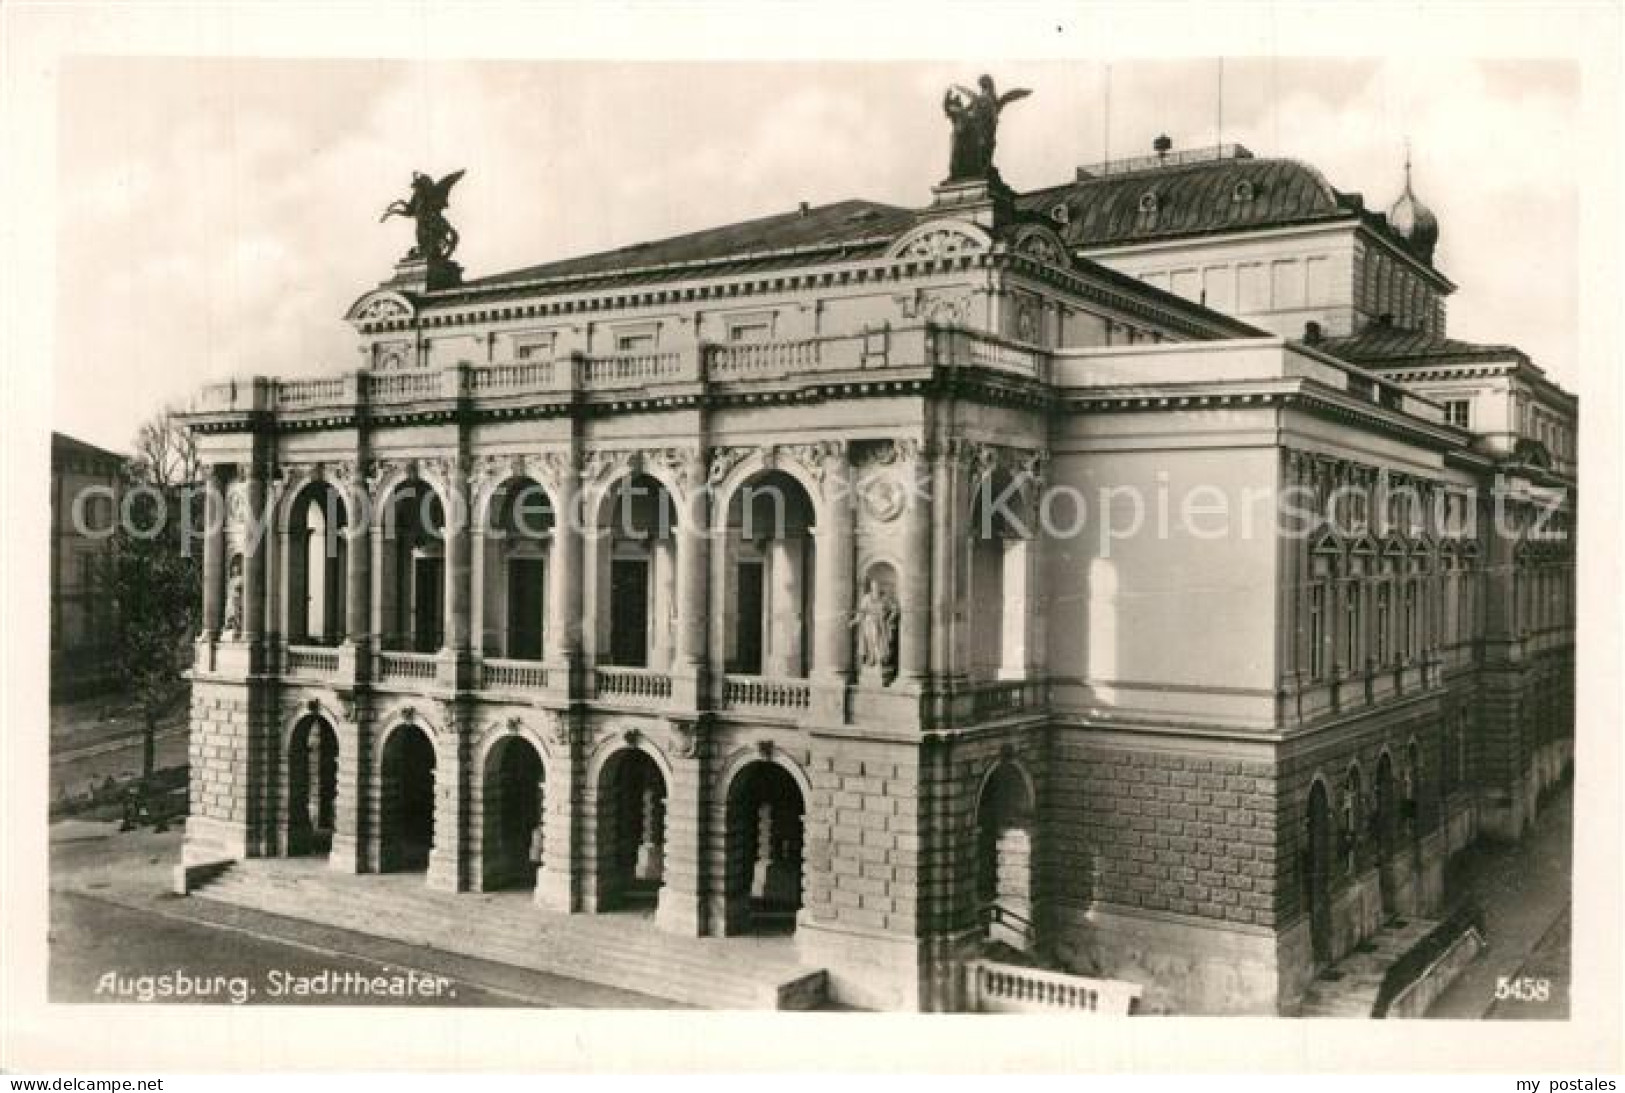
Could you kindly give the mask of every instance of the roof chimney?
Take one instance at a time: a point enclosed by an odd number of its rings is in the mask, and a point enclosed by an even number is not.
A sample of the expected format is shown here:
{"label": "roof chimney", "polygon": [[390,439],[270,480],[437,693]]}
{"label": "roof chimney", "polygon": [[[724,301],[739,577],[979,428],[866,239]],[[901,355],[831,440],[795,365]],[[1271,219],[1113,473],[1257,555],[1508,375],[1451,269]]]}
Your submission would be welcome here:
{"label": "roof chimney", "polygon": [[810,211],[810,204],[806,201],[801,201],[799,204],[798,215],[804,218],[808,216]]}
{"label": "roof chimney", "polygon": [[1156,138],[1153,143],[1153,149],[1159,160],[1165,160],[1173,145],[1171,138],[1169,138],[1165,132]]}

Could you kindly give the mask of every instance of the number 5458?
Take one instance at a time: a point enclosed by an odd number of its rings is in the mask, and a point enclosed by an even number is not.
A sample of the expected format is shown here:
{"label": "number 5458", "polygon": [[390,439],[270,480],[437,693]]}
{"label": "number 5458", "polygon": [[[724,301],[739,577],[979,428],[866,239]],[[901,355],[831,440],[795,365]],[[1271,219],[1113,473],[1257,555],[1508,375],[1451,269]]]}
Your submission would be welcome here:
{"label": "number 5458", "polygon": [[1544,1002],[1550,1000],[1550,984],[1548,979],[1536,977],[1514,977],[1502,976],[1497,979],[1495,990],[1495,999],[1499,1001],[1511,999],[1523,1002]]}

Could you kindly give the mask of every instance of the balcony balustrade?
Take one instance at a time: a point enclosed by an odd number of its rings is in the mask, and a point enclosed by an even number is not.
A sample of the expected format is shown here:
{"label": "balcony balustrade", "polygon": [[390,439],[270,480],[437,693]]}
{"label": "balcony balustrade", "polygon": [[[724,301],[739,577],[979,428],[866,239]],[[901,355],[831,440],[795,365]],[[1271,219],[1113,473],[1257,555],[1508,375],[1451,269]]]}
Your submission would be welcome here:
{"label": "balcony balustrade", "polygon": [[669,674],[649,669],[628,667],[600,666],[594,670],[594,689],[598,698],[612,702],[645,705],[661,704],[669,700],[672,694],[672,681]]}
{"label": "balcony balustrade", "polygon": [[810,374],[928,367],[981,368],[1042,380],[1049,378],[1048,352],[972,329],[929,325],[879,327],[856,334],[811,339],[735,344],[696,343],[670,350],[590,356],[578,352],[551,358],[347,374],[294,380],[235,380],[204,387],[194,405],[195,412],[293,411],[354,409],[360,405],[398,407],[421,401],[467,398],[475,400],[552,393],[615,391],[663,384],[707,381],[733,383],[803,377]]}
{"label": "balcony balustrade", "polygon": [[480,686],[486,690],[509,692],[524,692],[545,691],[549,686],[549,672],[546,666],[535,662],[487,658],[481,664]]}
{"label": "balcony balustrade", "polygon": [[286,651],[285,674],[308,678],[331,678],[339,672],[340,658],[338,650],[324,647],[289,645]]}
{"label": "balcony balustrade", "polygon": [[417,684],[434,682],[437,671],[437,658],[435,654],[385,651],[378,654],[377,679],[383,683],[400,683]]}
{"label": "balcony balustrade", "polygon": [[739,676],[729,675],[723,681],[723,707],[732,710],[748,710],[773,713],[798,714],[811,706],[811,690],[809,682],[804,679]]}

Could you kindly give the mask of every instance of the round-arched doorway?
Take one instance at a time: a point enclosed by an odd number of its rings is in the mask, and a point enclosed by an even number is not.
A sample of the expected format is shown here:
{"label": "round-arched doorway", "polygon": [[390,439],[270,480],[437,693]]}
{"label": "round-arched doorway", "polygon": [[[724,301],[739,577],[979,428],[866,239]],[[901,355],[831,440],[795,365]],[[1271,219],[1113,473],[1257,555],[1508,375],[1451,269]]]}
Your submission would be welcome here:
{"label": "round-arched doorway", "polygon": [[390,734],[384,746],[380,785],[380,870],[386,872],[412,872],[427,870],[434,839],[434,818],[436,759],[433,744],[422,728],[413,724],[401,724]]}
{"label": "round-arched doorway", "polygon": [[288,812],[287,853],[291,856],[326,856],[331,850],[337,799],[338,740],[334,728],[324,719],[315,715],[302,719],[293,732],[288,751]]}
{"label": "round-arched doorway", "polygon": [[725,882],[728,933],[793,934],[802,899],[804,847],[805,799],[794,777],[780,764],[758,759],[743,767],[729,784],[726,807]]}
{"label": "round-arched doorway", "polygon": [[544,809],[544,769],[535,747],[522,737],[515,736],[496,741],[486,756],[482,786],[482,888],[488,890],[534,887],[537,867],[541,859],[540,847]]}
{"label": "round-arched doorway", "polygon": [[990,772],[982,787],[976,809],[978,910],[990,940],[1027,952],[1035,944],[1033,914],[1033,795],[1025,775],[1011,763],[1001,762]]}
{"label": "round-arched doorway", "polygon": [[650,909],[656,906],[664,875],[667,784],[659,767],[647,753],[629,747],[608,758],[599,776],[596,833],[597,909],[603,911],[626,909]]}

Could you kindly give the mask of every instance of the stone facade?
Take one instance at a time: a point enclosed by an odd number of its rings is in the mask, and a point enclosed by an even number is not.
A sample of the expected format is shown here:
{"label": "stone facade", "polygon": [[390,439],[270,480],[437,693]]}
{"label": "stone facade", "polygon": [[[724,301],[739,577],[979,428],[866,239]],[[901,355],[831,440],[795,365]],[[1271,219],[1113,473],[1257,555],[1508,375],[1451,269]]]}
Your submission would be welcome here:
{"label": "stone facade", "polygon": [[[988,187],[957,185],[926,210],[803,210],[828,228],[827,255],[803,242],[774,257],[769,226],[744,267],[691,262],[608,286],[569,267],[445,285],[410,267],[351,309],[366,367],[328,380],[247,380],[205,390],[189,418],[232,516],[205,549],[205,628],[194,673],[192,860],[319,851],[342,871],[416,870],[447,891],[529,886],[538,905],[580,915],[644,910],[666,931],[724,936],[787,929],[839,1000],[874,1008],[948,1010],[964,1005],[963,963],[1002,943],[1062,970],[1142,983],[1146,1010],[1290,1013],[1307,982],[1393,915],[1437,912],[1449,857],[1482,833],[1516,834],[1572,758],[1572,494],[1558,497],[1555,534],[1532,534],[1565,483],[1548,468],[1486,452],[1402,383],[1106,271]],[[1306,530],[1208,536],[1186,523],[1127,537],[1117,500],[1201,489],[1229,498],[1308,496]],[[1515,477],[1513,525],[1465,521],[1490,492]],[[1069,533],[1053,527],[1060,494],[1087,498]],[[780,508],[759,523],[762,489]]]}

